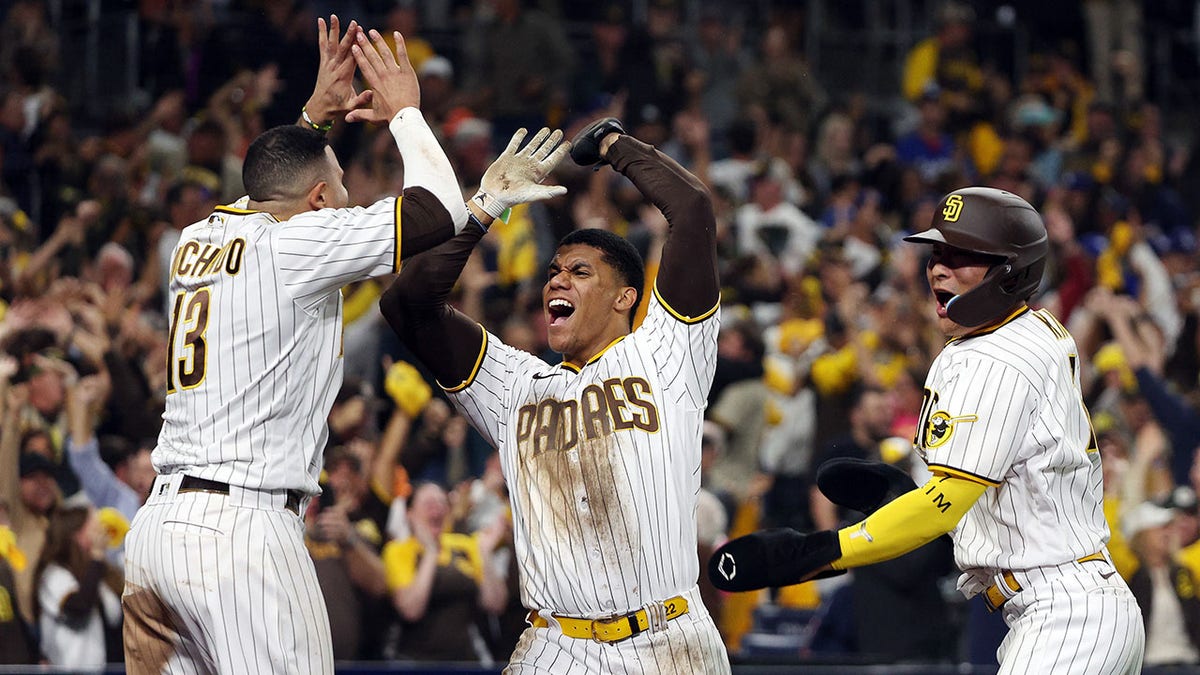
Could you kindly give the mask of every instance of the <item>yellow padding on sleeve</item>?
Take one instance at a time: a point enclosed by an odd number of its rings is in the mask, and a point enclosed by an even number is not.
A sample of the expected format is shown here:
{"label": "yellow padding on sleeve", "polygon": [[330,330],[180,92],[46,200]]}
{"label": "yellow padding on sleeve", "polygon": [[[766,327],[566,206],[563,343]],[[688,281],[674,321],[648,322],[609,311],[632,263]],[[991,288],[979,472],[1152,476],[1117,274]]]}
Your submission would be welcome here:
{"label": "yellow padding on sleeve", "polygon": [[983,484],[962,478],[945,475],[935,475],[928,483],[895,499],[861,522],[838,531],[842,555],[832,566],[836,569],[859,567],[892,559],[915,549],[950,531],[987,489]]}

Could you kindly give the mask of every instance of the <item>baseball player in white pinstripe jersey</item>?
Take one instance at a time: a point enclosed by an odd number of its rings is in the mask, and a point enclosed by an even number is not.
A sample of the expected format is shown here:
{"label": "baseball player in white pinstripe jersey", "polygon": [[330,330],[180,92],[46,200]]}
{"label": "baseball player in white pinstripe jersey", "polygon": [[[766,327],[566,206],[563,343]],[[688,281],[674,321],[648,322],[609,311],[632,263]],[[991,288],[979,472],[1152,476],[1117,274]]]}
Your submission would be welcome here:
{"label": "baseball player in white pinstripe jersey", "polygon": [[[735,540],[714,554],[709,573],[719,586],[737,590],[787,583],[890,559],[950,531],[957,562],[963,572],[958,585],[968,598],[981,593],[990,610],[1001,611],[1010,631],[997,652],[1001,673],[1131,674],[1140,672],[1145,635],[1137,602],[1113,566],[1106,549],[1109,533],[1103,514],[1100,457],[1079,387],[1079,355],[1073,338],[1051,313],[1025,304],[1042,279],[1048,240],[1040,215],[1019,196],[991,188],[963,188],[943,198],[930,229],[905,239],[933,246],[926,273],[935,300],[939,327],[950,340],[930,368],[915,444],[934,477],[925,485],[874,507],[866,520],[837,532],[766,531]],[[863,494],[826,494],[835,501],[864,498]]]}
{"label": "baseball player in white pinstripe jersey", "polygon": [[[302,504],[317,492],[327,431],[326,418],[342,379],[342,285],[395,271],[401,259],[449,239],[466,225],[467,213],[452,167],[418,109],[420,89],[398,33],[395,56],[374,30],[370,42],[353,24],[341,40],[335,18],[329,36],[321,23],[322,70],[304,125],[318,127],[336,114],[371,97],[371,107],[353,110],[346,119],[387,123],[406,165],[403,195],[350,209],[339,163],[319,130],[297,126],[269,129],[250,146],[243,166],[248,208],[223,207],[184,230],[173,257],[170,286],[173,299],[169,336],[168,389],[164,425],[152,457],[159,476],[128,537],[124,599],[127,665],[130,673],[333,673],[333,658],[328,616],[303,539]],[[356,63],[374,95],[354,94],[350,82]],[[335,101],[318,112],[312,104]]]}
{"label": "baseball player in white pinstripe jersey", "polygon": [[[618,121],[609,117],[591,124],[572,141],[571,156],[582,165],[609,163],[663,211],[671,228],[644,323],[631,332],[632,317],[642,299],[642,259],[628,242],[605,230],[578,230],[563,238],[550,264],[543,297],[550,346],[564,357],[555,367],[506,344],[445,304],[445,299],[482,230],[464,234],[424,255],[415,257],[381,300],[381,308],[393,328],[430,368],[460,410],[499,451],[510,494],[523,604],[533,610],[505,673],[728,673],[728,659],[718,632],[699,596],[695,512],[700,482],[701,424],[715,365],[718,297],[714,217],[707,191],[697,179],[656,149],[624,134]],[[484,224],[497,212],[482,213],[471,205]]]}

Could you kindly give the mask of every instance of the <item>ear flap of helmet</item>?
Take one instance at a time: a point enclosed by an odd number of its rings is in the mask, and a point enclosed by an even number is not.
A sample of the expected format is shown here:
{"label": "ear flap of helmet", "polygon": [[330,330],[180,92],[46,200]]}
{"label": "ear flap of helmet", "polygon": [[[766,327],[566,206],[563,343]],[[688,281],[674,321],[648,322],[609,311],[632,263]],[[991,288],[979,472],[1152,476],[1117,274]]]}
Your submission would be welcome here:
{"label": "ear flap of helmet", "polygon": [[1002,318],[1005,313],[1030,297],[1041,282],[1046,260],[1042,258],[1029,265],[1016,271],[1010,263],[997,265],[991,268],[977,287],[952,299],[946,306],[948,318],[961,326],[974,327]]}

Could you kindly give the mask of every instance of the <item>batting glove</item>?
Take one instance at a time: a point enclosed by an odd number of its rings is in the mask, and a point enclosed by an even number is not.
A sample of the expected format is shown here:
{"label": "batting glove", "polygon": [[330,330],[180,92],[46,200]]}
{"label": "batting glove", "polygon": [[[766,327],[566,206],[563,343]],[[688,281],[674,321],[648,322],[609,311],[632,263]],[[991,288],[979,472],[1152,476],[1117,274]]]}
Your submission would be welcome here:
{"label": "batting glove", "polygon": [[840,543],[837,531],[827,530],[805,534],[789,528],[775,528],[761,531],[731,540],[716,550],[708,562],[708,575],[715,588],[726,591],[737,592],[792,585],[814,578],[822,578],[842,574],[846,570],[823,570],[818,575],[814,573],[841,557]]}
{"label": "batting glove", "polygon": [[869,515],[896,498],[916,488],[916,484],[908,473],[892,465],[881,462],[846,457],[827,460],[819,468],[816,477],[816,483],[821,492],[833,503]]}
{"label": "batting glove", "polygon": [[571,143],[571,157],[578,164],[582,166],[593,166],[598,169],[600,165],[607,161],[600,155],[600,145],[604,138],[611,133],[625,134],[625,130],[619,120],[614,117],[606,117],[593,122],[576,134]]}
{"label": "batting glove", "polygon": [[505,211],[514,205],[548,199],[567,193],[566,187],[553,185],[548,186],[540,184],[567,154],[570,148],[570,143],[560,143],[563,136],[561,130],[555,130],[552,134],[548,128],[542,128],[523,148],[519,147],[528,132],[523,128],[515,132],[505,151],[488,167],[481,180],[480,189],[471,200],[492,218],[500,218]]}

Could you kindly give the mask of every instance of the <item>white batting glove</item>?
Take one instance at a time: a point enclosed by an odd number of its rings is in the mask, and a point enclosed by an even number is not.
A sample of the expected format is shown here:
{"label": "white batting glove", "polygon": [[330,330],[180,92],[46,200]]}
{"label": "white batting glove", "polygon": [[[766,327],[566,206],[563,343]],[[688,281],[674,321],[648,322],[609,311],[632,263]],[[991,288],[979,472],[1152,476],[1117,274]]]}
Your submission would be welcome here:
{"label": "white batting glove", "polygon": [[484,173],[479,190],[471,200],[492,218],[498,218],[508,209],[514,205],[548,199],[565,194],[567,190],[564,186],[548,186],[540,184],[567,154],[570,148],[570,142],[560,142],[563,136],[562,131],[543,128],[522,148],[518,149],[528,130],[521,128],[515,132],[507,147]]}

